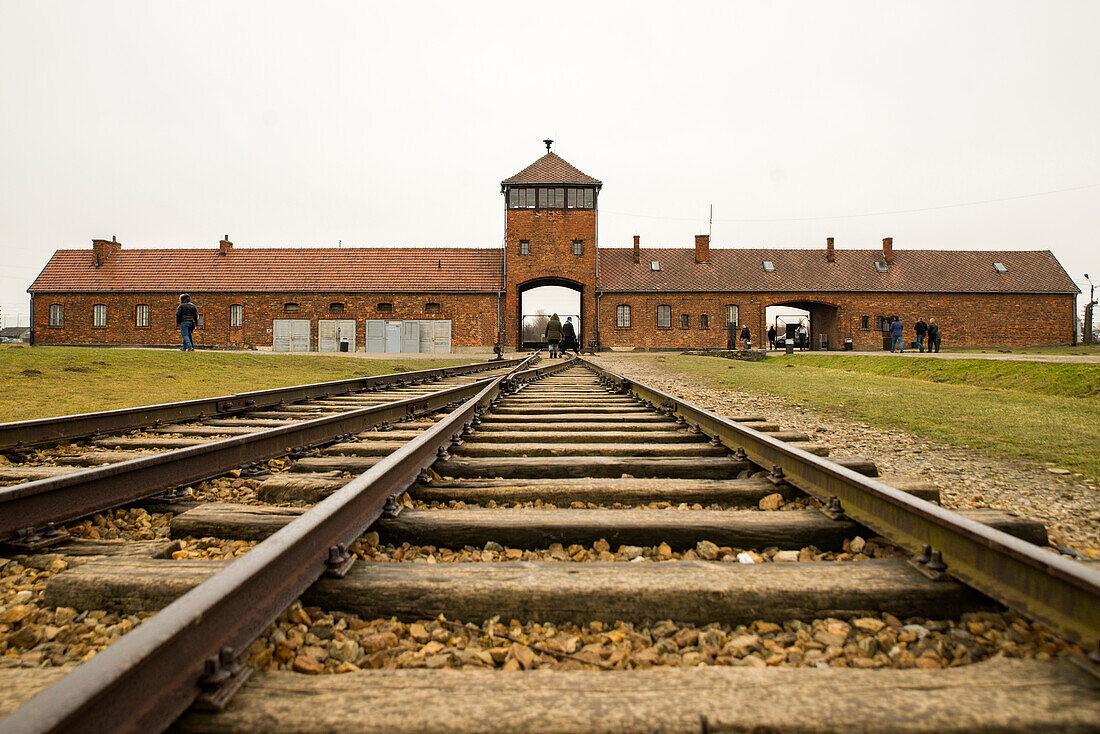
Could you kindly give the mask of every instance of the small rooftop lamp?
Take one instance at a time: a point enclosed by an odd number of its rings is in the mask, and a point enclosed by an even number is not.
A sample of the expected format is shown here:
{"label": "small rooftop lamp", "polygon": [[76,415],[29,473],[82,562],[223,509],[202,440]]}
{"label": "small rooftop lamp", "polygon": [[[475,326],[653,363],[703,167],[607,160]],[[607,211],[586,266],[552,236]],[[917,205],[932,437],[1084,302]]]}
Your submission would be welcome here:
{"label": "small rooftop lamp", "polygon": [[542,141],[545,145],[548,153],[550,152],[552,143],[555,142],[551,139],[547,138]]}

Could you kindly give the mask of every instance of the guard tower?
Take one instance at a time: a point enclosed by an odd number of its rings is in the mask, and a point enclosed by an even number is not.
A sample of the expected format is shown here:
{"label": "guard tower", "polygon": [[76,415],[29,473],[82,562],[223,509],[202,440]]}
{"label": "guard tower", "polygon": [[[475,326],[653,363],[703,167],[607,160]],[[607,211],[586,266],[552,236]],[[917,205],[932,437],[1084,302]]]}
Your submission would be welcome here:
{"label": "guard tower", "polygon": [[551,150],[552,139],[544,141],[548,152],[522,171],[500,182],[506,208],[504,344],[521,348],[522,297],[524,292],[533,288],[550,285],[570,288],[580,293],[581,332],[578,336],[582,345],[595,338],[596,311],[595,294],[597,275],[597,202],[602,183],[573,166]]}

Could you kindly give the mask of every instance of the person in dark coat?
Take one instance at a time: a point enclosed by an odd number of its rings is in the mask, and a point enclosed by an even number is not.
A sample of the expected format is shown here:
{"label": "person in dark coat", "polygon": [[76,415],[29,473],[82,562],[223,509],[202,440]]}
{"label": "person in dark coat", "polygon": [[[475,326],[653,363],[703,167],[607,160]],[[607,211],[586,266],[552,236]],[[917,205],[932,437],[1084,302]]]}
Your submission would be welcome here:
{"label": "person in dark coat", "polygon": [[744,326],[741,331],[740,336],[740,340],[743,349],[747,349],[751,348],[751,336],[749,328],[746,326]]}
{"label": "person in dark coat", "polygon": [[550,358],[555,358],[558,356],[559,346],[563,336],[562,324],[558,315],[554,312],[549,321],[545,333],[545,337],[549,346]]}
{"label": "person in dark coat", "polygon": [[769,344],[769,348],[772,350],[776,349],[777,332],[776,328],[773,324],[769,329],[767,333],[768,340]]}
{"label": "person in dark coat", "polygon": [[562,326],[562,334],[561,349],[563,356],[566,351],[571,349],[579,356],[577,335],[571,317],[567,317],[566,321]]}
{"label": "person in dark coat", "polygon": [[901,354],[904,352],[903,337],[903,325],[899,317],[895,316],[890,324],[891,342],[891,352],[895,352],[895,346]]}
{"label": "person in dark coat", "polygon": [[187,293],[180,296],[180,304],[177,309],[176,314],[176,322],[180,329],[183,343],[180,351],[194,351],[192,337],[192,333],[198,321],[198,313],[197,308]]}
{"label": "person in dark coat", "polygon": [[929,352],[935,351],[937,354],[940,350],[940,344],[941,340],[940,331],[940,327],[936,323],[934,318],[930,318],[927,328],[928,348]]}
{"label": "person in dark coat", "polygon": [[921,317],[914,326],[914,330],[917,338],[917,345],[920,352],[924,353],[924,342],[928,327]]}

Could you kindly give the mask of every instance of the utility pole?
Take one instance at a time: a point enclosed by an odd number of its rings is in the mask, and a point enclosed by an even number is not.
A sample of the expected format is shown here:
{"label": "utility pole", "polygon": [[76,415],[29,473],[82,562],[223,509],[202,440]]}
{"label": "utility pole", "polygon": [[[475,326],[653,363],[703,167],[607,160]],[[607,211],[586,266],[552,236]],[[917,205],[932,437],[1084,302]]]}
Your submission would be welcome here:
{"label": "utility pole", "polygon": [[1090,279],[1088,274],[1083,274],[1090,287],[1090,292],[1089,301],[1085,308],[1083,324],[1083,344],[1088,345],[1093,344],[1093,318],[1094,308],[1097,303],[1095,296],[1095,286]]}

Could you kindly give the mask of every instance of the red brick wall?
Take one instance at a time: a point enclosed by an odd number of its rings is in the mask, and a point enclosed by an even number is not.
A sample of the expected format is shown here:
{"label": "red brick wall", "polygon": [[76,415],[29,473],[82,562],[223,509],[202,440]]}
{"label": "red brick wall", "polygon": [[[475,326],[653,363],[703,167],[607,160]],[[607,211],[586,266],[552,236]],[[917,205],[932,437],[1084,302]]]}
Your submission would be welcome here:
{"label": "red brick wall", "polygon": [[[755,345],[760,345],[769,325],[764,322],[766,306],[791,305],[813,311],[811,341],[817,345],[820,332],[827,335],[830,348],[841,348],[844,339],[851,338],[856,350],[882,350],[882,334],[877,325],[877,316],[899,316],[904,323],[906,344],[916,339],[911,327],[920,318],[935,318],[940,327],[944,346],[1022,346],[1072,343],[1074,304],[1073,295],[1047,294],[999,294],[749,293],[707,294],[677,293],[607,293],[600,296],[601,346],[613,348],[697,348],[726,346],[725,305],[738,305],[740,326],[748,325]],[[616,307],[621,304],[631,305],[631,328],[623,329],[616,327]],[[671,328],[657,328],[657,305],[671,305]],[[690,329],[680,329],[681,313],[690,314]],[[709,315],[710,329],[700,329],[699,314]],[[861,329],[861,316],[870,316],[870,329]]]}
{"label": "red brick wall", "polygon": [[[506,286],[504,328],[506,345],[519,347],[520,300],[519,287],[526,282],[540,278],[563,278],[582,284],[581,340],[595,339],[596,309],[595,301],[597,230],[596,210],[506,210]],[[573,242],[576,238],[583,241],[583,255],[573,255]],[[530,241],[530,255],[520,255],[520,240]]]}
{"label": "red brick wall", "polygon": [[[390,293],[354,294],[193,292],[192,297],[204,319],[204,326],[194,332],[195,344],[222,347],[270,347],[272,343],[272,320],[287,318],[311,319],[312,349],[317,349],[318,319],[355,319],[357,323],[357,348],[365,344],[365,319],[451,319],[453,348],[492,345],[497,331],[497,294],[402,294]],[[179,304],[177,293],[64,293],[33,295],[34,339],[38,345],[176,345],[181,341],[174,312]],[[150,310],[149,328],[135,327],[136,304],[149,304]],[[107,305],[107,327],[92,327],[94,304]],[[49,308],[52,303],[64,306],[62,327],[49,327]],[[230,327],[229,309],[232,304],[244,305],[243,327]],[[393,313],[379,313],[376,307],[381,302],[393,303]],[[329,303],[343,302],[346,308],[342,313],[329,312]],[[294,314],[283,311],[286,302],[298,302],[300,310]],[[427,302],[440,303],[441,311],[429,313],[424,310]]]}

